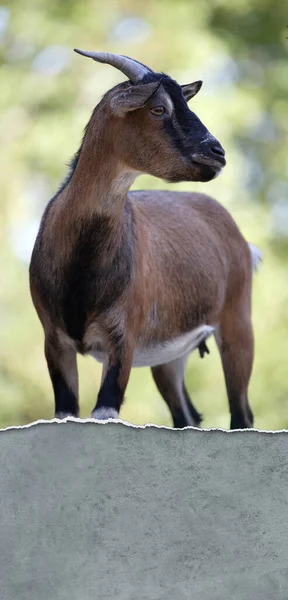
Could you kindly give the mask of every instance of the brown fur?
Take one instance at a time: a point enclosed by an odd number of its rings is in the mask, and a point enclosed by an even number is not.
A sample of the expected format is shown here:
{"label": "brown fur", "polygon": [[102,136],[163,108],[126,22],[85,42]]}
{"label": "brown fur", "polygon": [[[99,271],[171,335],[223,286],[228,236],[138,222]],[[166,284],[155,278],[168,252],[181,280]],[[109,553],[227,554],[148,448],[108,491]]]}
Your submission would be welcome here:
{"label": "brown fur", "polygon": [[[231,414],[241,416],[233,422],[247,427],[252,425],[247,396],[247,389],[253,361],[253,341],[250,314],[252,268],[249,247],[229,213],[213,199],[202,194],[149,191],[127,193],[131,184],[139,173],[145,172],[164,179],[197,181],[202,179],[203,166],[187,159],[172,146],[159,120],[151,115],[151,107],[165,104],[172,123],[179,129],[174,113],[173,104],[162,85],[144,107],[119,116],[111,108],[111,101],[120,90],[130,86],[126,83],[116,87],[107,94],[94,112],[87,130],[77,165],[70,181],[51,203],[42,221],[30,267],[30,281],[32,298],[45,332],[49,369],[54,388],[59,385],[66,398],[72,396],[78,403],[78,388],[76,352],[85,353],[98,348],[105,349],[108,359],[104,365],[100,396],[105,384],[111,395],[119,393],[119,409],[129,377],[135,346],[144,347],[174,339],[202,324],[220,326],[219,344],[230,403]],[[83,335],[78,339],[68,335],[64,313],[58,301],[65,292],[68,270],[74,259],[80,230],[85,243],[85,232],[94,221],[99,241],[95,257],[101,277],[98,282],[99,298],[104,297],[109,282],[113,291],[113,280],[119,288],[117,300],[103,309],[91,305],[85,317]],[[160,368],[157,386],[166,387]],[[124,257],[123,239],[132,240]],[[58,407],[56,395],[56,415],[64,411]],[[79,270],[79,282],[85,273]],[[130,264],[124,273],[125,261]],[[114,258],[116,267],[111,272]]]}

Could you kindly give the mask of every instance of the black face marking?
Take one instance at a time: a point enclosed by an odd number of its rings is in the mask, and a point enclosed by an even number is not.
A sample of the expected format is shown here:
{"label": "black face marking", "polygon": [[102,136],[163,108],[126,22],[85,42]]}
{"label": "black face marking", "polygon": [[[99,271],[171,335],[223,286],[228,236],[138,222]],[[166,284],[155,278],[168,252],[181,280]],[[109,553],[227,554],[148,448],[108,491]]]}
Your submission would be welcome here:
{"label": "black face marking", "polygon": [[[197,115],[190,110],[185,99],[181,86],[167,75],[163,73],[148,73],[140,83],[147,83],[151,81],[159,81],[170,98],[173,104],[174,109],[172,117],[163,118],[163,126],[173,146],[183,157],[191,163],[191,155],[198,152],[202,154],[206,150],[210,155],[209,143],[202,145],[204,139],[211,135],[208,130],[197,116]],[[213,174],[209,165],[201,164],[201,181],[210,181]],[[178,175],[175,173],[175,177],[171,176],[168,181],[178,181]],[[217,139],[215,143],[217,146]]]}
{"label": "black face marking", "polygon": [[105,379],[101,388],[99,392],[97,402],[94,410],[101,408],[112,408],[119,412],[123,400],[124,390],[121,389],[118,382],[121,366],[120,361],[115,365],[110,367],[107,372]]}
{"label": "black face marking", "polygon": [[199,145],[209,133],[207,129],[196,115],[189,109],[180,86],[170,78],[164,78],[162,84],[166,92],[170,97],[173,103],[174,109],[173,117],[164,121],[166,131],[169,136],[172,143],[177,150],[186,158],[196,151]]}

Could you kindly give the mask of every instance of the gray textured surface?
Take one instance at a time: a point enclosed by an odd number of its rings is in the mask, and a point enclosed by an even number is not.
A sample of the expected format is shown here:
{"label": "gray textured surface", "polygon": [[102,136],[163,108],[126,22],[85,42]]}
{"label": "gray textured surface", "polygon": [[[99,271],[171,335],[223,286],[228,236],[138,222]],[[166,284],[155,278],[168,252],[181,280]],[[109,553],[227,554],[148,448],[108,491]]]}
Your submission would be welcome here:
{"label": "gray textured surface", "polygon": [[34,426],[28,429],[0,432],[1,465],[0,470],[1,499],[0,574],[1,600],[270,600],[288,600],[288,459],[288,433],[273,434],[252,432],[199,432],[191,430],[177,431],[151,428],[136,429],[119,424],[55,423]]}

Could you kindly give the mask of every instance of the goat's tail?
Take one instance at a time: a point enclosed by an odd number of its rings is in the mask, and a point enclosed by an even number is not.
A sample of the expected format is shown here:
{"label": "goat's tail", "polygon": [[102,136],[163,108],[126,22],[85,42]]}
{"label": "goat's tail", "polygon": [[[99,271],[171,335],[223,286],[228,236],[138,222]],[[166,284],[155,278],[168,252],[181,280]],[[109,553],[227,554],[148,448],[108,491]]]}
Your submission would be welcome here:
{"label": "goat's tail", "polygon": [[256,271],[263,259],[263,257],[262,253],[257,247],[252,244],[248,243],[251,255],[253,271]]}

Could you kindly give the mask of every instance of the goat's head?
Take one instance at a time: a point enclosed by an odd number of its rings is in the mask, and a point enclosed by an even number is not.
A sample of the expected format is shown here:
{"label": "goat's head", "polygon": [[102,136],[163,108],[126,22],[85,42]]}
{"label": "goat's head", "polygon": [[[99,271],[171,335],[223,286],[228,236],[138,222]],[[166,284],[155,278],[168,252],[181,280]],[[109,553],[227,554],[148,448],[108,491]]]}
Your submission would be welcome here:
{"label": "goat's head", "polygon": [[120,84],[105,94],[103,101],[106,115],[113,120],[113,130],[114,150],[120,159],[129,169],[153,175],[171,182],[184,181],[209,181],[218,175],[226,163],[224,150],[218,141],[214,138],[196,115],[188,107],[187,102],[197,94],[202,84],[201,80],[182,86],[167,75],[155,72],[141,63],[125,56],[103,53],[74,50],[79,53],[89,57],[98,62],[106,63],[114,66],[128,76],[129,80]]}

